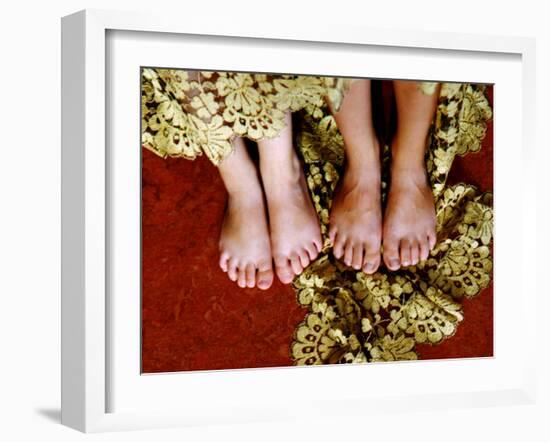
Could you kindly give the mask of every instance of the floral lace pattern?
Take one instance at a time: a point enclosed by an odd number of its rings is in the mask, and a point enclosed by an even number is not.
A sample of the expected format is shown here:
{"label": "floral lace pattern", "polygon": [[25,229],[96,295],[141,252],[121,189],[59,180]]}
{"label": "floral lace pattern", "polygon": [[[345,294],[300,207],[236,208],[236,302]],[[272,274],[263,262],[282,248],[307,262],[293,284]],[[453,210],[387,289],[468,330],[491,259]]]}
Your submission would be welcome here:
{"label": "floral lace pattern", "polygon": [[[436,118],[431,129],[427,157],[427,167],[436,202],[438,243],[427,260],[392,273],[383,266],[372,276],[348,267],[333,257],[327,239],[322,254],[294,281],[298,302],[310,311],[297,330],[290,351],[297,365],[391,361],[417,359],[416,343],[437,344],[452,336],[462,320],[461,298],[475,296],[490,283],[492,267],[491,248],[493,225],[492,195],[465,184],[446,186],[446,179],[455,156],[479,151],[486,128],[486,121],[493,115],[482,86],[466,84],[442,84]],[[295,135],[296,143],[304,159],[309,189],[322,224],[322,233],[326,239],[328,216],[333,194],[343,164],[343,142],[332,117],[329,113],[317,118],[301,113]],[[386,146],[383,152],[383,167],[388,168],[390,151]],[[388,185],[383,182],[383,199]]]}
{"label": "floral lace pattern", "polygon": [[193,159],[204,152],[216,166],[232,151],[231,139],[239,135],[255,141],[276,136],[284,126],[284,112],[304,109],[310,114],[318,117],[327,103],[333,108],[338,109],[344,94],[352,80],[322,77],[291,75],[273,75],[143,68],[142,73],[142,98],[141,105],[143,146],[163,157],[172,156]]}
{"label": "floral lace pattern", "polygon": [[[462,320],[461,298],[475,296],[490,283],[492,268],[491,246],[493,231],[492,195],[467,184],[447,186],[446,179],[455,157],[479,150],[492,112],[481,85],[445,83],[441,85],[438,108],[430,133],[426,162],[436,204],[438,242],[427,261],[392,273],[382,267],[372,276],[346,266],[332,256],[327,236],[329,212],[335,187],[342,172],[344,155],[343,140],[331,113],[340,107],[343,97],[353,80],[339,78],[152,69],[142,69],[142,144],[162,157],[173,156],[193,159],[204,153],[216,165],[232,152],[231,140],[236,136],[244,136],[255,141],[276,136],[284,126],[284,111],[295,112],[294,139],[303,161],[310,194],[320,219],[324,243],[323,253],[293,282],[299,304],[310,309],[304,320],[298,327],[291,348],[291,356],[297,365],[391,361],[417,359],[416,343],[437,344],[452,336]],[[422,93],[435,93],[435,83],[421,83]],[[382,164],[387,170],[391,150],[385,145]],[[388,184],[383,181],[383,199]]]}

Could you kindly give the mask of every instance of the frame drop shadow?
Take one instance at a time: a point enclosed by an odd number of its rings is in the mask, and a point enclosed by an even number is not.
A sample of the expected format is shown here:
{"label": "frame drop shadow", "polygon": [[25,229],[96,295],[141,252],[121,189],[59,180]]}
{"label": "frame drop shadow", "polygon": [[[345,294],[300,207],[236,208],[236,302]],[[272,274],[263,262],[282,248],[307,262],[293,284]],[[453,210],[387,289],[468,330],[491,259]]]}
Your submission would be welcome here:
{"label": "frame drop shadow", "polygon": [[35,413],[52,422],[61,424],[61,409],[59,408],[37,408],[39,409],[35,409]]}

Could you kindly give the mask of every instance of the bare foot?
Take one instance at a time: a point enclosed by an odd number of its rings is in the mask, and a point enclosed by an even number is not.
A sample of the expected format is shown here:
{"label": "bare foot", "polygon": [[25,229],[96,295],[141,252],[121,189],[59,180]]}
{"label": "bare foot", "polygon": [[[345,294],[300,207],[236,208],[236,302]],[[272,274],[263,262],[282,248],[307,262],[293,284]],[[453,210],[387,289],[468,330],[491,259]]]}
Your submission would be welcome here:
{"label": "bare foot", "polygon": [[435,246],[436,240],[435,226],[436,220],[434,202],[432,190],[429,185],[425,168],[423,164],[421,166],[407,167],[392,166],[391,184],[384,216],[383,233],[383,258],[386,265],[390,270],[396,270],[403,266],[417,265],[420,260],[427,259],[430,251]]}
{"label": "bare foot", "polygon": [[234,142],[235,152],[223,161],[219,168],[223,180],[229,195],[227,208],[222,226],[219,244],[220,252],[220,266],[232,281],[236,281],[240,287],[257,287],[264,290],[268,289],[272,284],[274,276],[272,266],[271,250],[264,197],[256,167],[248,155],[242,139],[238,139]]}
{"label": "bare foot", "polygon": [[236,281],[240,287],[257,287],[264,290],[269,288],[273,281],[273,275],[268,228],[265,213],[265,208],[262,195],[254,195],[250,192],[244,195],[229,195],[228,204],[222,227],[219,245],[220,249],[220,266],[232,281]]}
{"label": "bare foot", "polygon": [[311,201],[302,167],[293,147],[291,137],[291,120],[287,114],[287,127],[276,139],[264,140],[258,143],[260,151],[260,167],[268,208],[272,253],[275,264],[275,270],[281,282],[288,284],[308,266],[318,255],[322,247],[322,241],[319,220]]}
{"label": "bare foot", "polygon": [[329,237],[333,245],[334,256],[339,259],[343,258],[345,264],[358,270],[362,269],[366,273],[371,274],[377,271],[380,264],[382,225],[380,190],[380,167],[378,141],[374,138],[371,145],[362,147],[373,152],[368,161],[360,163],[354,162],[347,165],[343,178],[336,191],[331,210]]}
{"label": "bare foot", "polygon": [[268,204],[272,251],[276,272],[281,282],[286,284],[291,282],[295,275],[299,275],[318,255],[322,247],[322,242],[319,222],[309,195],[304,175],[298,162],[297,167],[300,169],[292,171],[287,177],[277,180],[276,186],[266,185],[266,197]]}
{"label": "bare foot", "polygon": [[423,93],[418,83],[413,81],[401,81],[395,80],[393,84],[396,98],[397,110],[397,131],[391,147],[392,151],[391,180],[387,204],[384,215],[383,236],[383,259],[389,270],[396,270],[403,266],[415,265],[421,260],[427,259],[430,250],[435,246],[436,238],[435,227],[436,221],[433,194],[428,181],[425,162],[425,155],[430,124],[434,118],[439,93],[429,94]]}

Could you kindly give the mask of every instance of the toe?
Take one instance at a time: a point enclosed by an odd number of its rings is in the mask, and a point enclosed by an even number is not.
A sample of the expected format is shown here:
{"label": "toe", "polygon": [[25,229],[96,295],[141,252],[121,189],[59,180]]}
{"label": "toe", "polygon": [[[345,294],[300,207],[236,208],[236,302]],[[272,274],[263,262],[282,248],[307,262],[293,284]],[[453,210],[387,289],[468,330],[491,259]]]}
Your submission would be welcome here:
{"label": "toe", "polygon": [[334,256],[338,259],[341,259],[344,253],[344,242],[345,238],[339,235],[337,235],[334,243],[333,252]]}
{"label": "toe", "polygon": [[257,287],[263,290],[267,290],[270,286],[271,287],[273,280],[274,277],[272,269],[270,265],[269,268],[262,269],[261,266],[257,273]]}
{"label": "toe", "polygon": [[280,281],[285,284],[289,284],[293,280],[294,276],[289,260],[285,258],[275,259],[276,271],[277,275]]}
{"label": "toe", "polygon": [[411,246],[409,241],[407,240],[402,240],[400,244],[400,253],[401,265],[406,267],[411,265]]}
{"label": "toe", "polygon": [[228,253],[224,252],[222,252],[220,256],[220,259],[219,264],[221,269],[225,272],[229,271],[228,270],[228,266],[230,257]]}
{"label": "toe", "polygon": [[250,288],[254,287],[256,283],[256,268],[254,264],[250,263],[246,265],[245,270],[246,282],[246,286]]}
{"label": "toe", "polygon": [[316,236],[312,241],[318,253],[320,253],[323,247],[323,241],[321,236],[320,229]]}
{"label": "toe", "polygon": [[363,256],[364,250],[362,244],[358,244],[353,246],[353,250],[352,267],[357,270],[360,270],[363,262]]}
{"label": "toe", "polygon": [[314,244],[312,243],[311,243],[306,246],[306,249],[310,260],[310,262],[315,260],[318,255],[318,252]]}
{"label": "toe", "polygon": [[419,242],[420,255],[419,257],[421,261],[423,261],[427,259],[429,255],[429,249],[430,251],[429,245],[429,241],[427,237],[425,238]]}
{"label": "toe", "polygon": [[352,244],[349,242],[345,245],[344,256],[344,262],[346,265],[351,267],[353,258],[353,248]]}
{"label": "toe", "polygon": [[398,270],[400,266],[400,262],[398,245],[399,243],[397,239],[391,236],[387,236],[384,238],[383,249],[383,257],[385,265],[392,271]]}
{"label": "toe", "polygon": [[237,261],[233,259],[230,259],[228,265],[228,275],[229,279],[233,281],[237,281],[238,277],[237,265]]}
{"label": "toe", "polygon": [[246,287],[246,274],[245,267],[244,265],[240,265],[238,269],[238,276],[237,283],[239,287],[244,288]]}
{"label": "toe", "polygon": [[299,253],[299,259],[303,269],[307,268],[310,262],[308,251],[304,249],[302,249]]}
{"label": "toe", "polygon": [[295,275],[300,275],[303,270],[303,268],[300,261],[299,254],[295,253],[290,256],[290,258],[291,268]]}
{"label": "toe", "polygon": [[428,233],[428,237],[429,247],[431,251],[435,246],[436,244],[436,235],[434,231],[432,231]]}
{"label": "toe", "polygon": [[381,260],[379,251],[377,252],[372,252],[366,253],[363,262],[363,266],[362,268],[364,272],[368,274],[372,274],[378,270],[380,264],[380,260]]}
{"label": "toe", "polygon": [[411,264],[414,265],[418,264],[419,258],[419,245],[418,241],[413,241],[411,245],[411,250],[410,248],[411,254]]}
{"label": "toe", "polygon": [[334,244],[337,232],[337,228],[336,227],[331,225],[329,229],[328,237],[329,237],[331,244],[335,245]]}

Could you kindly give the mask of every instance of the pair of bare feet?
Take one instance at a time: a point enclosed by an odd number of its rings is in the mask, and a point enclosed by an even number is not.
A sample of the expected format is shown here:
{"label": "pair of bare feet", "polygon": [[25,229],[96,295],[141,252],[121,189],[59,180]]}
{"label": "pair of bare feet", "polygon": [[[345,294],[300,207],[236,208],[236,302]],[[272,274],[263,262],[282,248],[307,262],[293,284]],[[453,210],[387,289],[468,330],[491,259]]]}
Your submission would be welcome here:
{"label": "pair of bare feet", "polygon": [[[369,274],[376,272],[383,261],[388,269],[394,271],[402,267],[414,265],[427,258],[436,241],[435,228],[435,211],[432,190],[428,183],[425,165],[400,164],[398,159],[392,160],[391,183],[385,210],[381,208],[381,183],[379,159],[376,167],[367,167],[348,164],[341,183],[336,191],[331,211],[329,237],[333,245],[333,253],[336,258],[343,260],[346,265]],[[376,164],[379,150],[377,141],[373,141],[369,149],[373,150],[373,160],[369,164]]]}
{"label": "pair of bare feet", "polygon": [[[432,192],[428,182],[424,160],[426,139],[435,108],[435,98],[422,95],[416,82],[394,82],[398,115],[398,129],[392,147],[391,185],[383,217],[380,195],[381,186],[379,145],[372,126],[370,80],[359,80],[353,84],[335,117],[344,138],[347,163],[344,175],[335,195],[331,210],[329,237],[333,245],[334,256],[354,268],[369,274],[376,272],[383,260],[387,268],[393,271],[403,266],[414,265],[427,258],[435,243],[435,212]],[[250,157],[242,139],[238,138],[234,141],[235,152],[220,165],[220,173],[229,195],[227,209],[220,236],[220,267],[241,287],[257,287],[265,290],[271,286],[275,272],[282,283],[289,283],[320,254],[322,243],[319,221],[310,199],[303,171],[292,145],[291,116],[287,114],[287,126],[276,139],[259,141],[259,170]]]}
{"label": "pair of bare feet", "polygon": [[232,281],[236,281],[240,287],[257,287],[264,290],[270,287],[274,278],[273,263],[278,278],[286,285],[318,256],[322,247],[322,242],[319,221],[309,195],[303,170],[292,143],[291,115],[287,114],[285,128],[277,138],[258,141],[259,157],[259,170],[250,157],[243,140],[239,138],[234,140],[234,153],[219,166],[221,176],[228,192],[228,203],[220,238],[220,266]]}
{"label": "pair of bare feet", "polygon": [[360,80],[353,83],[339,110],[333,115],[343,136],[346,155],[346,169],[334,199],[331,214],[329,236],[333,245],[334,256],[354,268],[372,275],[379,267],[382,260],[388,269],[394,271],[426,259],[436,242],[435,225],[435,211],[432,191],[428,181],[425,163],[426,144],[429,130],[436,109],[438,93],[430,95],[423,93],[419,83],[411,81],[393,81],[397,111],[397,130],[391,146],[392,153],[390,186],[386,207],[382,217],[381,198],[380,155],[379,144],[372,124],[371,89],[370,80]]}

